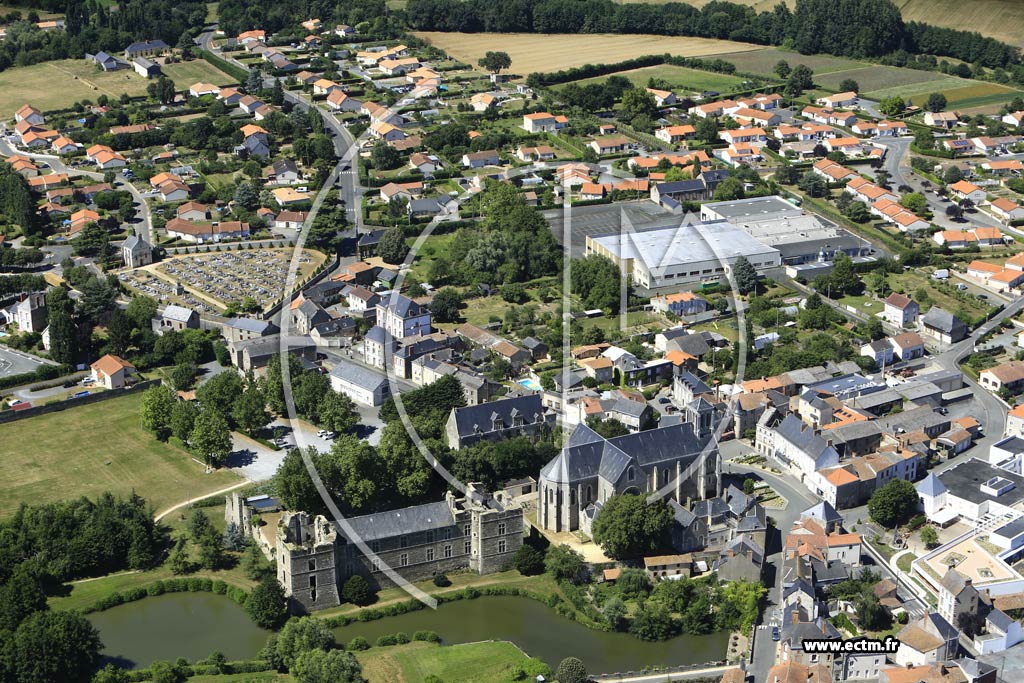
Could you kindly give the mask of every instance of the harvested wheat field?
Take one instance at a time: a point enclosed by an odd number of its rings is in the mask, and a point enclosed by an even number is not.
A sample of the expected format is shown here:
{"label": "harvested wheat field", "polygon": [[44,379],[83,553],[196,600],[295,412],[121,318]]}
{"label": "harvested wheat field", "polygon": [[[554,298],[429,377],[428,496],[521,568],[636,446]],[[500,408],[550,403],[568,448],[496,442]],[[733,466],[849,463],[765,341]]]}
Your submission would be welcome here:
{"label": "harvested wheat field", "polygon": [[587,64],[607,64],[641,56],[667,53],[689,57],[761,49],[761,46],[731,41],[699,38],[644,35],[583,34],[579,35],[416,32],[418,36],[457,59],[473,66],[488,50],[502,50],[509,54],[512,61],[510,72],[523,75],[533,72],[550,72]]}

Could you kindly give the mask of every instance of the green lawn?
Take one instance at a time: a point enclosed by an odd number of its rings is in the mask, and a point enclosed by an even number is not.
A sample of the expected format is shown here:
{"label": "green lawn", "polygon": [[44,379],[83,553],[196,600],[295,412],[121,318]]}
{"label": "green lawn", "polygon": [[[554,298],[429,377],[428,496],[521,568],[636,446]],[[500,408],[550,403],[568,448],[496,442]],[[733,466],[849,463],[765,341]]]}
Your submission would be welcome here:
{"label": "green lawn", "polygon": [[116,98],[125,93],[131,96],[145,96],[148,81],[130,69],[111,72],[101,72],[96,66],[81,59],[67,59],[46,62],[29,66],[10,68],[0,73],[0,116],[10,116],[21,106],[28,103],[44,111],[66,108],[75,102],[87,99],[95,103],[100,95]]}
{"label": "green lawn", "polygon": [[911,563],[918,558],[914,553],[908,553],[899,557],[897,561],[897,566],[901,571],[910,573],[911,568]]}
{"label": "green lawn", "polygon": [[774,76],[774,67],[781,60],[785,60],[792,68],[801,63],[811,68],[816,76],[828,73],[847,70],[867,66],[865,63],[845,58],[825,55],[802,55],[798,53],[775,48],[766,48],[757,50],[709,55],[709,59],[720,58],[735,64],[738,71],[758,74],[768,76]]}
{"label": "green lawn", "polygon": [[363,667],[363,676],[371,683],[419,683],[432,673],[446,683],[505,683],[512,680],[512,670],[518,666],[528,673],[527,679],[533,679],[538,674],[548,674],[547,667],[530,658],[512,643],[501,641],[447,646],[418,642],[397,646],[372,648],[356,655]]}
{"label": "green lawn", "polygon": [[[714,90],[721,92],[726,92],[740,88],[744,81],[741,77],[670,65],[659,65],[620,72],[613,75],[627,77],[635,86],[646,87],[649,78],[662,79],[666,81],[674,88],[697,91]],[[606,82],[608,75],[581,80],[575,82],[581,86],[591,83],[601,83]]]}
{"label": "green lawn", "polygon": [[158,441],[141,427],[139,413],[142,394],[133,394],[41,416],[27,418],[0,426],[0,460],[4,461],[6,495],[0,503],[0,519],[11,515],[21,502],[41,503],[83,496],[94,497],[107,490],[126,497],[134,491],[147,500],[158,512],[176,503],[230,486],[242,480],[234,473],[224,470],[204,475],[204,467],[183,450]]}
{"label": "green lawn", "polygon": [[205,60],[196,59],[191,61],[165,65],[163,69],[164,74],[173,80],[178,89],[186,89],[194,83],[203,82],[221,86],[234,84],[237,82],[234,78],[220,70]]}

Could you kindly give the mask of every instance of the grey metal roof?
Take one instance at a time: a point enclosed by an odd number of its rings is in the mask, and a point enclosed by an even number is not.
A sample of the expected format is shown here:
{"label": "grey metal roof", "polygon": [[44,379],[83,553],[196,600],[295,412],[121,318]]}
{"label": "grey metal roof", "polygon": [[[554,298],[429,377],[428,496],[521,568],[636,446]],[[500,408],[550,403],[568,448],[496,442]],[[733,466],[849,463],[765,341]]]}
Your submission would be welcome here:
{"label": "grey metal roof", "polygon": [[929,473],[923,480],[916,485],[917,492],[923,496],[934,497],[947,491],[941,480],[933,473]]}
{"label": "grey metal roof", "polygon": [[441,501],[347,519],[356,535],[364,541],[372,541],[425,531],[441,529],[455,525],[455,518],[447,502]]}
{"label": "grey metal roof", "polygon": [[365,340],[374,342],[382,345],[385,344],[388,334],[386,330],[378,325],[376,325],[369,329],[365,335]]}
{"label": "grey metal roof", "polygon": [[378,304],[378,308],[386,308],[402,319],[423,315],[428,312],[425,307],[399,293],[393,292],[387,295],[383,296]]}
{"label": "grey metal roof", "polygon": [[805,510],[801,513],[801,517],[814,519],[823,522],[826,528],[833,523],[842,523],[842,517],[832,505],[826,501],[822,501],[817,504]]}
{"label": "grey metal roof", "polygon": [[360,365],[342,360],[334,368],[330,373],[330,377],[339,379],[342,381],[360,388],[372,391],[377,389],[388,382],[387,377]]}

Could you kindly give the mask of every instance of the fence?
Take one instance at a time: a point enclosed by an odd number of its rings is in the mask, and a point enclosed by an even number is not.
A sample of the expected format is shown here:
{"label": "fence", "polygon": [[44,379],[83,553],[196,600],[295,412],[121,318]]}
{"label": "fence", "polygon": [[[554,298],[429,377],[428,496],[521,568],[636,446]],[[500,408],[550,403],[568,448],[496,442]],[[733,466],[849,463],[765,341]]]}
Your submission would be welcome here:
{"label": "fence", "polygon": [[161,384],[161,379],[143,381],[129,388],[118,390],[104,391],[90,394],[79,398],[55,401],[51,403],[18,411],[9,410],[0,412],[0,425],[22,419],[56,412],[83,405],[95,403],[142,391],[149,388]]}

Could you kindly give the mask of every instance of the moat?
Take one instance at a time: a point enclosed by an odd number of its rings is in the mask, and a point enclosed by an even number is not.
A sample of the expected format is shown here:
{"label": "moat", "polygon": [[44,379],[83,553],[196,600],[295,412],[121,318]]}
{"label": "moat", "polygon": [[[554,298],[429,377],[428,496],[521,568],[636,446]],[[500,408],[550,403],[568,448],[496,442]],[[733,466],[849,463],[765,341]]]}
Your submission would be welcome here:
{"label": "moat", "polygon": [[[358,622],[334,630],[339,642],[347,642],[360,634],[372,644],[378,636],[401,631],[411,635],[418,630],[434,630],[448,644],[489,640],[509,640],[531,655],[555,664],[568,654],[581,658],[592,672],[611,672],[640,669],[645,666],[699,663],[724,658],[729,635],[723,632],[704,636],[681,636],[665,642],[651,643],[640,641],[627,634],[596,631],[562,617],[538,601],[519,597],[483,597],[444,604],[436,612],[427,609],[369,622]],[[270,634],[254,625],[241,608],[224,596],[207,593],[177,593],[155,596],[89,615],[105,646],[104,655],[123,666],[144,667],[157,660],[201,659],[218,650],[230,660],[254,658]]]}

